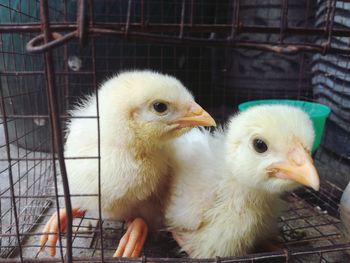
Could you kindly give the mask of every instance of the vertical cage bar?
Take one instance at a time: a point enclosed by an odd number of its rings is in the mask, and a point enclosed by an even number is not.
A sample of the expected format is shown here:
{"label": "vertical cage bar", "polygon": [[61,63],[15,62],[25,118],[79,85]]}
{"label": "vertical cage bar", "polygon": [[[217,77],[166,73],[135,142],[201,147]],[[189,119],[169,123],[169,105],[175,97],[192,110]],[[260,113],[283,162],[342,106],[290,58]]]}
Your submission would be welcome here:
{"label": "vertical cage bar", "polygon": [[[52,159],[52,163],[53,169],[52,167],[53,173],[54,182],[55,196],[55,200],[57,205],[56,210],[58,219],[59,217],[60,219],[60,214],[59,197],[57,179],[57,170],[56,166],[55,149],[55,144],[53,132],[53,127],[50,115],[49,116],[50,125],[51,133],[51,139]],[[60,234],[58,236],[59,240],[61,261],[64,262],[62,243],[62,238]],[[58,228],[60,232],[62,228],[61,225],[60,220],[58,220]],[[50,112],[50,100],[48,103],[48,109]],[[46,85],[48,85],[48,80],[46,76]],[[46,75],[46,64],[45,66],[45,77]]]}
{"label": "vertical cage bar", "polygon": [[310,8],[310,0],[307,0],[306,3],[305,19],[304,28],[307,29],[309,25]]}
{"label": "vertical cage bar", "polygon": [[[3,93],[1,86],[0,87],[1,105],[0,105],[2,113],[3,122],[4,126],[4,133],[6,144],[6,151],[8,162],[8,166],[10,190],[12,206],[11,207],[13,210],[14,217],[15,223],[16,236],[19,250],[19,254],[21,262],[23,262],[22,248],[20,236],[19,225],[19,220],[17,210],[16,202],[15,198],[14,185],[12,169],[11,160],[11,155],[9,139],[9,135],[7,123],[7,118]],[[11,215],[13,214],[10,211]]]}
{"label": "vertical cage bar", "polygon": [[141,16],[140,20],[141,18],[141,25],[143,30],[144,28],[145,23],[144,20],[145,11],[144,13],[145,6],[144,5],[144,0],[141,0]]}
{"label": "vertical cage bar", "polygon": [[132,0],[128,0],[128,4],[127,15],[126,20],[125,31],[124,35],[127,36],[129,32],[130,23],[131,13]]}
{"label": "vertical cage bar", "polygon": [[86,35],[84,30],[85,16],[84,17],[85,11],[85,1],[83,0],[77,0],[77,33],[79,40],[79,44],[81,48],[84,46],[86,39],[85,40]]}
{"label": "vertical cage bar", "polygon": [[191,28],[193,25],[193,16],[194,8],[194,4],[193,0],[191,0],[190,5],[190,23],[189,21]]}
{"label": "vertical cage bar", "polygon": [[283,0],[281,8],[281,15],[280,28],[280,32],[279,41],[281,44],[283,43],[284,33],[286,29],[287,27],[288,29],[288,0]]}
{"label": "vertical cage bar", "polygon": [[[69,77],[68,70],[69,72],[68,66],[68,62],[67,64],[68,58],[68,44],[67,44],[63,46],[64,60],[64,72],[68,74],[65,74],[64,77],[64,103],[63,108],[64,112],[67,112],[69,105]],[[64,8],[63,13],[64,11],[64,21],[67,22],[67,16],[68,12],[67,7],[68,1],[66,0],[64,0],[63,7]]]}
{"label": "vertical cage bar", "polygon": [[183,37],[184,26],[185,14],[185,0],[182,1],[181,10],[181,20],[180,27],[179,38],[182,39]]}
{"label": "vertical cage bar", "polygon": [[324,50],[324,54],[328,51],[331,46],[332,36],[333,29],[334,23],[335,14],[336,4],[336,0],[329,0],[329,4],[327,8],[331,9],[329,10],[327,10],[327,17],[326,26],[327,24],[326,30],[328,35],[327,37],[327,41]]}
{"label": "vertical cage bar", "polygon": [[[302,93],[303,83],[305,75],[304,76],[305,72],[305,54],[303,53],[302,52],[299,56],[299,66],[298,83],[298,89],[297,98],[300,99],[302,98]],[[303,99],[305,99],[304,97]]]}
{"label": "vertical cage bar", "polygon": [[240,17],[240,9],[239,0],[233,0],[232,3],[232,11],[231,28],[231,32],[229,38],[229,40],[233,41],[235,38],[239,29]]}
{"label": "vertical cage bar", "polygon": [[[67,175],[65,166],[63,148],[63,144],[61,136],[61,128],[59,116],[59,112],[58,103],[56,95],[56,91],[54,74],[53,61],[51,52],[47,51],[45,54],[45,73],[47,80],[47,92],[49,108],[49,112],[51,127],[54,144],[53,150],[54,154],[57,154],[62,180],[67,219],[66,240],[66,258],[67,262],[72,262],[72,209],[70,199],[70,195]],[[49,26],[48,1],[42,0],[40,2],[40,14],[44,38],[44,42],[47,43],[51,40],[51,36]],[[56,170],[53,172],[56,173]]]}
{"label": "vertical cage bar", "polygon": [[[100,233],[101,258],[101,262],[104,262],[104,253],[103,230],[103,226],[101,206],[101,148],[100,127],[99,104],[99,99],[97,83],[96,74],[96,53],[95,38],[93,37],[91,38],[92,52],[92,63],[93,81],[93,85],[96,96],[96,105],[97,119],[96,117],[97,123],[97,132],[98,154],[98,215],[99,213],[98,225]],[[94,16],[93,1],[91,0],[89,1],[90,13],[90,18],[91,18],[90,22],[92,27],[94,26]],[[130,1],[129,4],[130,6]]]}

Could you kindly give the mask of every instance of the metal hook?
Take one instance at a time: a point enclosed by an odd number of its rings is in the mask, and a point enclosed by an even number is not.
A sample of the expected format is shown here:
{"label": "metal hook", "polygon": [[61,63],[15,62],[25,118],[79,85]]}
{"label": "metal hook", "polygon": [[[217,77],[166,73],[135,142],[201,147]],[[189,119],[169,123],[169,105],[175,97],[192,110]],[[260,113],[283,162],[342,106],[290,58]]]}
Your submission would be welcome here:
{"label": "metal hook", "polygon": [[77,3],[78,6],[77,11],[77,37],[79,38],[79,42],[80,46],[81,47],[85,46],[86,42],[86,17],[84,16],[85,12],[85,0],[78,0]]}
{"label": "metal hook", "polygon": [[51,35],[53,40],[47,43],[43,44],[44,36],[44,34],[41,34],[35,37],[29,41],[26,45],[26,50],[30,53],[39,53],[44,52],[50,49],[58,46],[63,44],[74,37],[75,37],[76,34],[76,30],[72,32],[67,34],[63,36],[60,34],[56,32],[51,33]]}
{"label": "metal hook", "polygon": [[52,38],[53,40],[44,44],[44,34],[40,34],[29,41],[26,46],[26,50],[30,53],[41,53],[64,44],[65,43],[75,37],[79,37],[79,42],[81,46],[84,46],[86,39],[86,25],[84,17],[85,7],[85,0],[79,0],[77,3],[78,8],[77,9],[77,29],[65,35],[62,35],[56,32],[51,33]]}

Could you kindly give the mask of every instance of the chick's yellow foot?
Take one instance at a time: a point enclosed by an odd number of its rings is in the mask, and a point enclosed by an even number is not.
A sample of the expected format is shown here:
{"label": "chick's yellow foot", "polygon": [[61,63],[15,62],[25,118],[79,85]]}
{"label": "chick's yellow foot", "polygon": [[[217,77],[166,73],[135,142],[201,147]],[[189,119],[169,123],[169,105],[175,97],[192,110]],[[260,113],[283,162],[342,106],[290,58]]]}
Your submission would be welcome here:
{"label": "chick's yellow foot", "polygon": [[148,227],[145,221],[141,218],[137,218],[132,221],[128,223],[128,227],[126,232],[119,242],[119,245],[116,251],[113,256],[114,257],[137,257],[140,255],[141,251],[146,239],[148,231]]}
{"label": "chick's yellow foot", "polygon": [[[57,212],[55,212],[46,224],[42,232],[44,234],[40,237],[39,244],[39,252],[42,251],[46,243],[47,243],[48,247],[47,253],[51,256],[55,256],[56,252],[56,245],[59,235],[59,230],[58,217]],[[61,230],[63,233],[66,229],[67,221],[66,209],[60,209],[59,216]],[[83,217],[85,215],[85,211],[80,210],[77,208],[73,208],[72,211],[73,218]]]}

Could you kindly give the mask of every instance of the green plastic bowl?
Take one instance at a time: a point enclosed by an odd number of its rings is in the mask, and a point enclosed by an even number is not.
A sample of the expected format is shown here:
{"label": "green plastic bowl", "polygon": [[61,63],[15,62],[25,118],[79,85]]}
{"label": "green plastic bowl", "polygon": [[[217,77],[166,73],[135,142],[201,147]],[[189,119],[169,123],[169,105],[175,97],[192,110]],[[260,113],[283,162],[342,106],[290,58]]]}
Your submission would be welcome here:
{"label": "green plastic bowl", "polygon": [[309,116],[313,123],[314,128],[315,132],[315,138],[312,150],[312,154],[318,149],[324,130],[325,121],[330,113],[330,108],[322,104],[316,103],[297,100],[276,100],[273,99],[269,100],[258,100],[250,101],[242,103],[238,107],[240,111],[243,111],[251,106],[255,106],[265,104],[284,104],[294,106],[300,108],[306,112]]}

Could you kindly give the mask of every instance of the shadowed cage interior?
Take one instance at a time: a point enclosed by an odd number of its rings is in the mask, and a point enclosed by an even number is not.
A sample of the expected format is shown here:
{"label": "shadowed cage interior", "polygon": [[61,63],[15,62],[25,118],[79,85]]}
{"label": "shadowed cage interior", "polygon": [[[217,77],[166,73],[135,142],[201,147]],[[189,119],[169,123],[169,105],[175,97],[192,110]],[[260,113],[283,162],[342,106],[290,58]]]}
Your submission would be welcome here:
{"label": "shadowed cage interior", "polygon": [[[56,133],[64,139],[65,122],[71,118],[68,112],[81,96],[95,92],[102,80],[122,70],[147,68],[176,76],[192,91],[199,103],[221,124],[238,109],[238,103],[256,99],[296,99],[323,103],[332,109],[321,144],[314,157],[321,179],[321,190],[317,193],[308,189],[301,189],[283,197],[288,205],[279,220],[280,236],[285,249],[225,259],[208,259],[207,262],[287,262],[350,262],[350,245],[343,236],[339,218],[338,203],[350,176],[350,59],[350,5],[347,1],[315,0],[212,1],[208,0],[190,1],[109,1],[75,1],[71,0],[49,1],[47,8],[50,32],[58,32],[62,37],[77,31],[72,38],[38,51],[26,44],[39,35],[45,27],[40,9],[46,8],[37,0],[0,0],[0,92],[1,112],[0,153],[0,261],[22,262],[26,259],[62,262],[66,253],[66,239],[63,233],[56,258],[51,258],[45,253],[37,253],[40,234],[45,223],[58,207],[64,207],[64,194],[58,191],[58,185],[62,184],[58,155],[53,153],[53,141],[49,110],[50,105],[47,94],[50,74],[54,76],[53,87],[58,103],[57,114],[62,129]],[[73,255],[77,261],[109,262],[125,229],[122,223],[87,216],[73,221]],[[146,243],[141,261],[151,258],[155,262],[161,262],[171,258],[175,261],[184,261],[171,237],[150,238]],[[42,51],[48,51],[52,54],[51,71],[47,67],[47,59]],[[41,41],[36,41],[36,47],[45,44]],[[90,161],[98,161],[97,156]]]}

